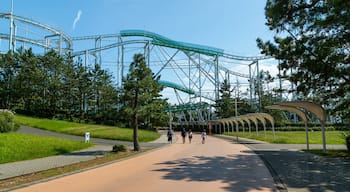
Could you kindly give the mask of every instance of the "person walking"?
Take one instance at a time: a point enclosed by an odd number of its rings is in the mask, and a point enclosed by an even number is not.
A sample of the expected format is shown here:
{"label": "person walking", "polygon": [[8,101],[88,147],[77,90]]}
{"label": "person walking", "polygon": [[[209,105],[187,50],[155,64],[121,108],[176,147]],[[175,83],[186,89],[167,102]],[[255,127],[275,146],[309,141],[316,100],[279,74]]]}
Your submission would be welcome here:
{"label": "person walking", "polygon": [[206,136],[206,131],[204,128],[201,134],[202,140],[202,144],[206,143],[205,142]]}
{"label": "person walking", "polygon": [[183,145],[185,142],[186,134],[186,130],[184,127],[181,132],[181,135],[183,139]]}
{"label": "person walking", "polygon": [[172,139],[173,133],[172,129],[169,129],[167,135],[169,144],[170,143],[172,143]]}
{"label": "person walking", "polygon": [[188,134],[189,139],[189,143],[191,143],[192,137],[193,135],[191,129],[189,129]]}

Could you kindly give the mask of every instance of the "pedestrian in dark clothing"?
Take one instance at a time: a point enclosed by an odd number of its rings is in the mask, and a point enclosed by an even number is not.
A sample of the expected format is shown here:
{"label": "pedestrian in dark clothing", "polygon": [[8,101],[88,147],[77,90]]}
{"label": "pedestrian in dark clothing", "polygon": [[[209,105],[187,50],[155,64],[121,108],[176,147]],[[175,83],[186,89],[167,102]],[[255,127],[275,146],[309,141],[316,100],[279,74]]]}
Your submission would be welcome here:
{"label": "pedestrian in dark clothing", "polygon": [[183,139],[183,143],[185,143],[186,134],[186,130],[184,127],[181,132],[181,135]]}
{"label": "pedestrian in dark clothing", "polygon": [[172,139],[173,131],[170,129],[169,128],[167,135],[169,144],[170,143],[172,143]]}

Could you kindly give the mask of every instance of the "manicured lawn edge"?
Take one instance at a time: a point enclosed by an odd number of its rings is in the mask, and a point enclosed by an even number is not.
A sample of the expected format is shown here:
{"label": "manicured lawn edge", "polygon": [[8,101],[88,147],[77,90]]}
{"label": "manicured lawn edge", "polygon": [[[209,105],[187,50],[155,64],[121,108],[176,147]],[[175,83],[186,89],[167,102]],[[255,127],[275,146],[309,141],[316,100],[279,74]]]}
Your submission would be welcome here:
{"label": "manicured lawn edge", "polygon": [[15,133],[12,132],[8,133],[0,133],[0,163],[6,163],[34,159],[63,154],[87,148],[93,145],[92,143],[85,143],[77,141],[66,139],[54,137],[34,135],[30,135],[21,133]]}
{"label": "manicured lawn edge", "polygon": [[[15,122],[18,124],[41,129],[67,134],[80,136],[84,136],[86,132],[90,132],[90,136],[96,138],[108,139],[124,141],[129,141],[129,142],[133,141],[133,130],[129,128],[122,128],[110,126],[99,125],[70,122],[59,120],[52,120],[48,119],[36,118],[20,115],[15,115]],[[144,130],[139,129],[139,142],[146,142],[153,141],[159,138],[160,134],[156,132],[152,131]]]}
{"label": "manicured lawn edge", "polygon": [[[270,143],[285,144],[306,144],[306,135],[304,131],[276,131],[274,139],[272,131],[266,131],[266,139],[263,131],[259,131],[259,135],[257,137],[255,131],[250,133],[247,132],[243,133],[241,132],[237,134],[236,132],[225,132],[224,135],[232,136],[236,136],[244,138],[252,139],[256,140],[263,141]],[[326,143],[329,144],[345,144],[345,140],[343,139],[341,135],[342,135],[343,131],[326,131]],[[320,131],[315,131],[313,132],[309,132],[309,143],[312,144],[322,144],[322,135],[321,137],[322,132]]]}

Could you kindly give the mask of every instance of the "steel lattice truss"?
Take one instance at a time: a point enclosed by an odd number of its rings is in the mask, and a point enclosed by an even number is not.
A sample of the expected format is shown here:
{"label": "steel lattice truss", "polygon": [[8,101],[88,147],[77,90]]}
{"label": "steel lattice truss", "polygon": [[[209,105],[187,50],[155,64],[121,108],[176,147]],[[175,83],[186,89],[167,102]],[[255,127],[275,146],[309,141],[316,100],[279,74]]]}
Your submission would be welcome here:
{"label": "steel lattice truss", "polygon": [[[205,102],[211,104],[219,98],[219,88],[221,83],[225,78],[237,89],[241,92],[247,92],[248,96],[251,101],[255,99],[256,95],[252,82],[256,82],[259,61],[270,58],[265,56],[249,57],[238,56],[226,53],[221,49],[177,41],[168,38],[145,30],[124,30],[116,34],[98,35],[78,37],[70,37],[63,32],[45,24],[9,13],[0,13],[0,25],[10,26],[7,33],[0,33],[0,51],[3,53],[9,50],[15,50],[20,47],[27,48],[32,47],[34,51],[40,54],[52,49],[62,54],[70,53],[75,57],[79,57],[87,65],[93,65],[97,64],[109,70],[115,77],[117,86],[122,86],[122,78],[127,74],[129,65],[135,53],[144,53],[148,65],[156,75],[161,75],[161,79],[166,87],[174,90],[171,94],[168,90],[168,97],[176,97],[176,104],[181,105],[188,103]],[[239,71],[234,67],[238,65],[243,66],[246,70]]]}

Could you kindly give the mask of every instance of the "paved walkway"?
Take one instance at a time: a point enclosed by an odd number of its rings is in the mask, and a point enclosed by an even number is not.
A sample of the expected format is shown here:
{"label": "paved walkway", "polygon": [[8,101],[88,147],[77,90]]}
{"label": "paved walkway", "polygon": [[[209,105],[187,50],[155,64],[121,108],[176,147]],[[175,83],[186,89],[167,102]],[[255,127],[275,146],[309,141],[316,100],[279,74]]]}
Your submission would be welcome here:
{"label": "paved walkway", "polygon": [[[350,191],[350,160],[326,157],[322,157],[300,151],[300,149],[305,149],[307,145],[274,144],[270,144],[258,141],[239,138],[239,143],[246,145],[249,149],[243,150],[244,153],[253,153],[258,154],[268,168],[279,188],[282,191],[312,192],[325,191]],[[0,179],[8,178],[61,166],[96,158],[111,150],[113,144],[124,144],[132,148],[132,142],[127,142],[99,139],[91,138],[92,142],[98,144],[87,149],[69,154],[33,160],[4,164],[0,164]],[[72,139],[83,141],[83,137],[68,135],[35,129],[27,127],[21,127],[20,132],[31,134],[47,135]],[[158,140],[150,143],[141,143],[142,147],[159,147],[167,144],[165,131]],[[219,137],[229,140],[233,147],[237,147],[236,137],[229,137],[220,135]],[[327,145],[327,149],[346,149],[346,145]],[[310,145],[310,149],[321,149],[323,145]],[[184,159],[184,162],[188,160]]]}
{"label": "paved walkway", "polygon": [[259,157],[247,147],[241,144],[234,144],[227,141],[209,136],[205,144],[201,144],[200,134],[195,134],[190,145],[187,141],[184,145],[180,140],[175,143],[151,152],[142,154],[133,158],[86,171],[76,174],[41,183],[17,190],[22,192],[29,191],[48,191],[52,192],[59,191],[109,191],[128,192],[132,191],[153,192],[172,192],[185,191],[218,192],[222,191],[239,192],[249,192],[264,191],[277,192],[272,176]]}
{"label": "paved walkway", "polygon": [[[330,157],[324,157],[301,151],[301,149],[306,149],[306,145],[292,144],[270,144],[259,141],[239,138],[238,142],[244,144],[258,154],[270,171],[279,187],[281,187],[281,191],[304,192],[350,192],[350,160]],[[327,145],[327,149],[346,149],[346,145]],[[237,143],[236,137],[230,137],[219,135],[218,137],[224,138],[231,141],[233,143]],[[310,149],[322,149],[322,145],[310,145]]]}

